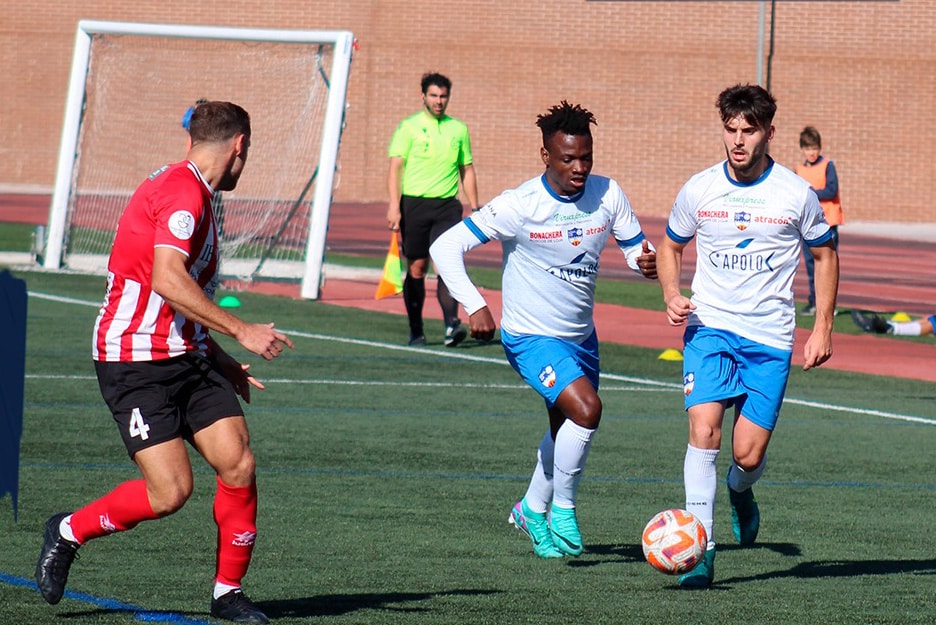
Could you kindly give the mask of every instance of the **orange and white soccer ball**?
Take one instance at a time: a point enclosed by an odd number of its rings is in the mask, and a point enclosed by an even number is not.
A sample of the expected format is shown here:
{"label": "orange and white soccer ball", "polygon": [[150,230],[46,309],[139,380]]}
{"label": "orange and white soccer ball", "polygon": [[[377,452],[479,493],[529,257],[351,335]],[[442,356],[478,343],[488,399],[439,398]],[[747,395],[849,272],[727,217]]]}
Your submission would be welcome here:
{"label": "orange and white soccer ball", "polygon": [[705,529],[702,524],[693,514],[681,509],[669,509],[657,513],[645,526],[642,536],[642,546],[644,555],[649,564],[665,574],[676,575],[686,573],[695,567],[703,558],[707,545],[707,537]]}

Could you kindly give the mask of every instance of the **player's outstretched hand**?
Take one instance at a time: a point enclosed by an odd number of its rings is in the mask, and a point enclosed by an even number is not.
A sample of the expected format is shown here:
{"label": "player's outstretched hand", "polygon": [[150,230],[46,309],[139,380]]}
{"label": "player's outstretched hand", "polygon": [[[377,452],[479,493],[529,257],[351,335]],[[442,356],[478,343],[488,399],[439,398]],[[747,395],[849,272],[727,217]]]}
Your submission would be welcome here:
{"label": "player's outstretched hand", "polygon": [[644,239],[642,249],[642,253],[637,259],[637,263],[642,275],[648,279],[657,279],[656,256],[656,252],[650,249],[650,245],[648,240]]}
{"label": "player's outstretched hand", "polygon": [[489,341],[493,339],[496,328],[496,324],[488,307],[486,306],[470,315],[469,319],[470,335],[474,338],[481,341]]}
{"label": "player's outstretched hand", "polygon": [[246,328],[241,336],[236,337],[239,343],[249,351],[262,357],[267,360],[271,360],[279,356],[286,347],[293,348],[293,343],[286,335],[274,329],[274,322],[266,324],[246,324]]}
{"label": "player's outstretched hand", "polygon": [[249,364],[240,364],[240,370],[235,374],[227,377],[232,383],[237,394],[241,396],[246,403],[250,404],[250,386],[253,386],[259,390],[264,390],[265,386],[257,379],[248,373],[250,366]]}

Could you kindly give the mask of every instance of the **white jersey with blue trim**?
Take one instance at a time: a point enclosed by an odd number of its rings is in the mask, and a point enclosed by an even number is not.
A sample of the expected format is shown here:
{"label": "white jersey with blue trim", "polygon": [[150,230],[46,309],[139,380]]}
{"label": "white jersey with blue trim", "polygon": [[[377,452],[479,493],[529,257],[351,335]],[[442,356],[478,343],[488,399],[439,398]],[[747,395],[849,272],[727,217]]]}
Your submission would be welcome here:
{"label": "white jersey with blue trim", "polygon": [[593,313],[594,295],[600,255],[611,235],[624,252],[632,269],[638,270],[636,263],[644,236],[640,224],[620,186],[610,178],[594,175],[588,176],[584,189],[574,196],[559,196],[551,189],[543,174],[499,195],[463,222],[483,243],[488,239],[501,240],[503,248],[503,305],[502,328],[514,335],[532,334],[557,337],[580,343],[589,337],[594,329]]}
{"label": "white jersey with blue trim", "polygon": [[805,181],[790,170],[772,161],[763,175],[751,183],[740,183],[729,177],[727,160],[693,176],[679,192],[668,221],[667,236],[679,243],[687,243],[696,236],[697,256],[696,269],[692,284],[692,302],[696,307],[689,315],[688,324],[728,330],[748,339],[783,350],[792,350],[795,325],[793,283],[800,256],[802,240],[813,247],[829,240],[832,235],[815,193]]}

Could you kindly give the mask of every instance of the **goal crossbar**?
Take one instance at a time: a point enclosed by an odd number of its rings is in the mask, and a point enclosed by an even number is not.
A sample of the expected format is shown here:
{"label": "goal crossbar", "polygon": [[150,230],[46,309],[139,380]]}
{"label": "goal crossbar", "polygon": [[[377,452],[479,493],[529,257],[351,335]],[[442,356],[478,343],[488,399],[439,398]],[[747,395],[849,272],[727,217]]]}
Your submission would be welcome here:
{"label": "goal crossbar", "polygon": [[62,266],[70,196],[75,169],[93,35],[132,35],[157,37],[302,44],[328,44],[333,47],[330,82],[325,109],[319,155],[317,179],[313,196],[305,254],[305,263],[301,283],[301,296],[308,299],[317,299],[319,295],[326,235],[338,154],[354,38],[349,30],[286,30],[81,20],[77,28],[57,166],[50,208],[43,264],[45,268],[56,269]]}

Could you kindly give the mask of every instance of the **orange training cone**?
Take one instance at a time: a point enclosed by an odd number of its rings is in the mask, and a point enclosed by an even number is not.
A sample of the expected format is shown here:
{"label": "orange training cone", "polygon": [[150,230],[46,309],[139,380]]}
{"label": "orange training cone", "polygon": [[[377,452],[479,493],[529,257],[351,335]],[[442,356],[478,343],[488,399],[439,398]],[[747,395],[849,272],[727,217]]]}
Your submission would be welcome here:
{"label": "orange training cone", "polygon": [[388,252],[384,263],[383,272],[374,297],[376,300],[402,292],[403,288],[402,264],[398,244],[397,233],[393,231]]}

